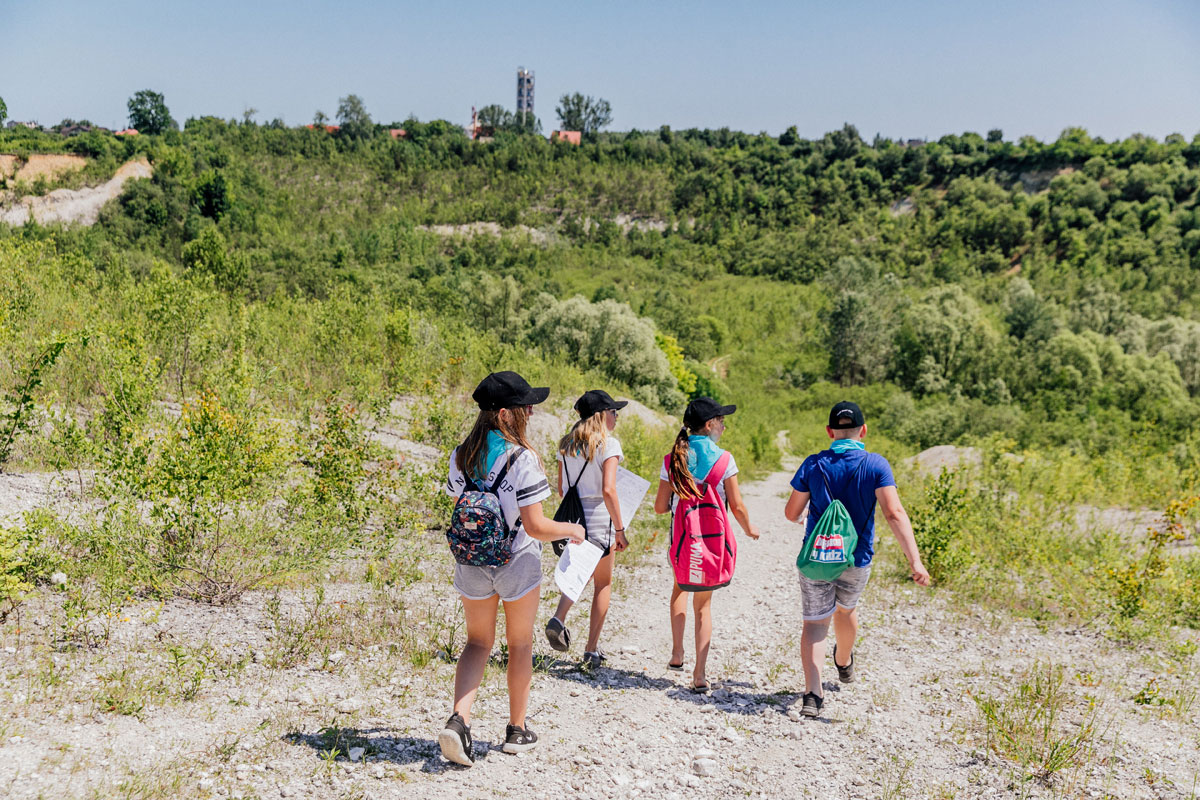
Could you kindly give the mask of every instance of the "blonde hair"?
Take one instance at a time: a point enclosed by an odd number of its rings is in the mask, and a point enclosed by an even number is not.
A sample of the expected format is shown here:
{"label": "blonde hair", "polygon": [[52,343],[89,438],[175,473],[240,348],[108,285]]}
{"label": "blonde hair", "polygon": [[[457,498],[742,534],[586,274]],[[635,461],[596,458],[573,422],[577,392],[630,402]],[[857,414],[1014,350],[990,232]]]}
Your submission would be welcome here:
{"label": "blonde hair", "polygon": [[481,410],[472,429],[456,453],[457,466],[464,475],[470,474],[472,479],[486,480],[487,465],[485,461],[487,452],[487,435],[492,430],[497,430],[504,439],[510,443],[522,447],[533,454],[540,466],[541,462],[536,450],[529,442],[526,433],[530,410],[526,407],[509,408],[510,414],[507,419],[501,415],[500,410]]}
{"label": "blonde hair", "polygon": [[596,455],[603,454],[608,432],[603,410],[576,422],[565,436],[560,440],[558,448],[560,454],[564,456],[583,455],[589,462],[595,459]]}

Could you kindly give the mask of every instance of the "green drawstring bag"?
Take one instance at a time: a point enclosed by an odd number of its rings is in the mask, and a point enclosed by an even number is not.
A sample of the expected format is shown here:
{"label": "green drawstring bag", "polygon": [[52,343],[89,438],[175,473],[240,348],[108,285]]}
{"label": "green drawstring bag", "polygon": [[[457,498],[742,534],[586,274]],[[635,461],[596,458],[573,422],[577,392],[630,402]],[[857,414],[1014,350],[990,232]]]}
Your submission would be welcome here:
{"label": "green drawstring bag", "polygon": [[825,478],[825,485],[832,502],[823,512],[806,541],[797,559],[797,566],[801,573],[813,581],[834,581],[849,567],[853,565],[853,556],[858,540],[857,530],[847,509],[829,490],[828,478]]}

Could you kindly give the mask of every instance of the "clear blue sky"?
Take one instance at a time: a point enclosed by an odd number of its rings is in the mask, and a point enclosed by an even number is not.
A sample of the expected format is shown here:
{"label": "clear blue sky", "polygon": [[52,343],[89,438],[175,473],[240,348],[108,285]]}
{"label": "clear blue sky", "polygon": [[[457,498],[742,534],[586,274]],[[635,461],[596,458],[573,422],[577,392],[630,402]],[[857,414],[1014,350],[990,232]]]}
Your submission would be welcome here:
{"label": "clear blue sky", "polygon": [[444,118],[465,124],[472,105],[515,105],[515,70],[519,64],[536,71],[536,110],[547,131],[556,126],[555,99],[571,90],[604,97],[614,108],[613,130],[723,126],[775,135],[794,124],[804,136],[817,136],[849,120],[869,139],[874,133],[909,138],[1002,128],[1009,139],[1025,134],[1052,139],[1066,126],[1079,125],[1104,138],[1200,132],[1200,3],[1195,0],[946,2],[721,2],[479,3],[265,0],[0,1],[0,92],[12,117],[53,124],[68,116],[112,126],[125,124],[127,98],[142,87],[162,91],[176,120],[208,114],[237,118],[250,106],[262,122],[278,116],[290,125],[309,122],[318,108],[333,117],[339,96],[358,93],[376,121]]}

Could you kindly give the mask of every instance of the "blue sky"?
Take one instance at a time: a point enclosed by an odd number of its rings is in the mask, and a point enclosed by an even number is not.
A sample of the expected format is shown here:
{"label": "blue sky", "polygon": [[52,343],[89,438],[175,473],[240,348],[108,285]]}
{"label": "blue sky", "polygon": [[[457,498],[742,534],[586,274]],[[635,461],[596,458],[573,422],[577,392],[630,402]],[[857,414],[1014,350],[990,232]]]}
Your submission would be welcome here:
{"label": "blue sky", "polygon": [[1155,136],[1200,134],[1200,2],[1054,2],[783,2],[497,3],[321,2],[146,0],[23,2],[0,0],[0,92],[12,117],[52,124],[68,116],[111,126],[125,124],[127,98],[142,87],[162,91],[176,120],[207,114],[233,118],[254,107],[261,122],[280,116],[290,125],[310,122],[317,108],[333,116],[339,96],[358,93],[376,121],[443,118],[465,124],[472,105],[515,105],[515,71],[519,64],[536,71],[536,110],[547,130],[556,127],[554,105],[561,93],[576,91],[604,97],[614,106],[613,130],[723,126],[777,134],[792,124],[809,137],[853,122],[865,136],[928,137],[1000,127],[1010,139],[1025,134],[1051,139],[1073,124],[1109,139],[1140,132]]}

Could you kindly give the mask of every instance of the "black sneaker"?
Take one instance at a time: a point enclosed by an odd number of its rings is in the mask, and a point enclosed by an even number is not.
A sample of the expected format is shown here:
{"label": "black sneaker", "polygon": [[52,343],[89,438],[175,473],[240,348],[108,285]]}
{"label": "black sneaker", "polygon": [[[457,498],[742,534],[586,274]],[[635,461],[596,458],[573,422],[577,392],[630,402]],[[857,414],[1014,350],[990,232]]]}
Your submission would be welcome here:
{"label": "black sneaker", "polygon": [[606,655],[602,650],[599,649],[593,652],[589,651],[583,654],[582,665],[585,670],[590,671],[597,669],[607,660]]}
{"label": "black sneaker", "polygon": [[846,684],[854,681],[855,665],[855,656],[852,650],[850,665],[844,666],[837,664],[836,657],[837,648],[835,643],[833,650],[833,657],[835,666],[838,672],[840,682]]}
{"label": "black sneaker", "polygon": [[553,649],[560,652],[565,652],[569,649],[570,643],[570,636],[569,631],[562,622],[555,617],[552,617],[547,623],[545,629],[545,634],[548,641]]}
{"label": "black sneaker", "polygon": [[438,740],[443,757],[448,761],[470,767],[473,763],[473,746],[470,730],[459,713],[455,712],[448,720],[443,731],[439,735]]}
{"label": "black sneaker", "polygon": [[515,754],[528,751],[537,746],[538,740],[537,734],[528,729],[509,724],[506,728],[506,739],[502,749],[506,754]]}
{"label": "black sneaker", "polygon": [[818,717],[823,704],[823,697],[819,696],[814,693],[805,693],[803,696],[803,704],[801,712],[802,716],[813,718]]}

